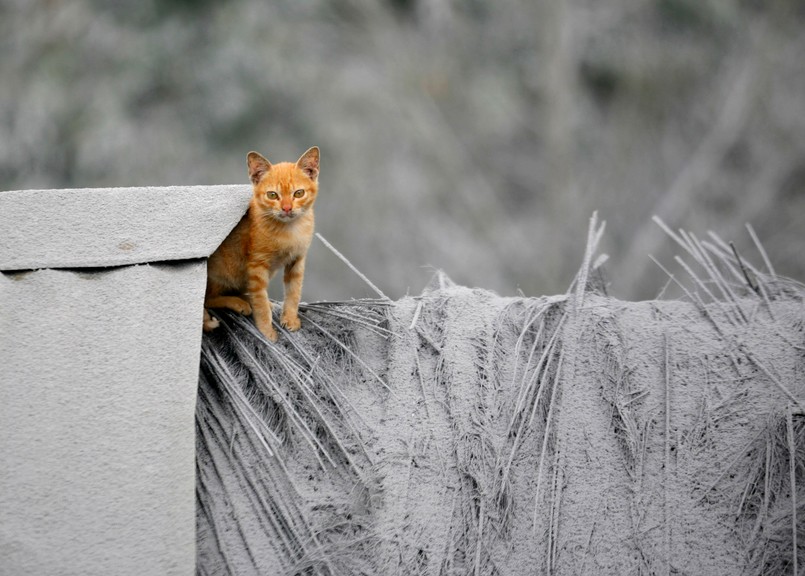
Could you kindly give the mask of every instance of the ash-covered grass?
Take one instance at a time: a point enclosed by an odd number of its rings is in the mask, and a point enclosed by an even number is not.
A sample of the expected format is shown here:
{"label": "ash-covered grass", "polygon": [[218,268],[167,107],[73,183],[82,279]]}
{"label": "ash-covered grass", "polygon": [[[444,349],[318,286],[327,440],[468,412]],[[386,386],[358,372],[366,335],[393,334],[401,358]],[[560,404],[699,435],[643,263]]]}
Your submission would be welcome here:
{"label": "ash-covered grass", "polygon": [[606,297],[598,246],[604,227],[592,218],[583,265],[566,294],[539,298],[502,298],[490,292],[454,286],[441,272],[421,295],[392,302],[385,298],[303,305],[300,332],[281,332],[278,344],[267,342],[248,318],[222,312],[220,328],[203,339],[197,415],[199,574],[802,574],[805,563],[805,291],[800,284],[777,276],[758,241],[759,267],[712,233],[707,240],[661,225],[683,250],[674,272],[662,267],[682,298],[631,304]]}

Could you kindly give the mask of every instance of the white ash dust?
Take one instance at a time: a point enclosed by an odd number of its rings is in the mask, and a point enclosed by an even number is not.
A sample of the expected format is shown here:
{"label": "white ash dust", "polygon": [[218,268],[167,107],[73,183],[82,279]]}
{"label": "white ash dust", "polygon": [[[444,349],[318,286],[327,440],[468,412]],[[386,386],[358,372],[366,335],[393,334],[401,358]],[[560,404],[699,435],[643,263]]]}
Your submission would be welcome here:
{"label": "white ash dust", "polygon": [[[225,328],[205,338],[198,412],[198,569],[200,574],[639,574],[660,573],[719,574],[760,573],[770,565],[771,524],[759,507],[739,506],[741,501],[754,502],[747,478],[765,456],[753,447],[791,413],[797,453],[805,452],[805,418],[789,394],[805,403],[805,315],[801,293],[766,304],[759,299],[740,300],[747,321],[740,323],[718,303],[708,304],[706,316],[697,305],[681,301],[625,302],[589,293],[577,312],[568,298],[503,298],[491,293],[443,283],[419,296],[392,302],[373,301],[311,306],[304,312],[303,329],[270,346],[256,335],[248,319],[223,315]],[[797,494],[805,484],[805,457],[796,465]],[[236,340],[255,352],[250,359],[237,351]],[[797,543],[805,566],[805,536]],[[792,558],[791,546],[773,552]]]}

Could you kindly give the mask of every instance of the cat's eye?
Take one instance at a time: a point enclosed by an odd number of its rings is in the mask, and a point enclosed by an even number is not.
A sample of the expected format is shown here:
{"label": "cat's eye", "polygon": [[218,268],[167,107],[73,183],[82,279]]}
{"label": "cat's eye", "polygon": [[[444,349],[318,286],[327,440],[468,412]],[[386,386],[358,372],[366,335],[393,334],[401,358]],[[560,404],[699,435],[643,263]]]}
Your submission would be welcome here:
{"label": "cat's eye", "polygon": [[279,196],[277,192],[273,191],[269,191],[268,193],[267,191],[267,197],[270,199],[275,200],[279,198]]}
{"label": "cat's eye", "polygon": [[295,198],[301,198],[303,195],[304,197],[305,190],[303,189],[298,189],[293,194]]}

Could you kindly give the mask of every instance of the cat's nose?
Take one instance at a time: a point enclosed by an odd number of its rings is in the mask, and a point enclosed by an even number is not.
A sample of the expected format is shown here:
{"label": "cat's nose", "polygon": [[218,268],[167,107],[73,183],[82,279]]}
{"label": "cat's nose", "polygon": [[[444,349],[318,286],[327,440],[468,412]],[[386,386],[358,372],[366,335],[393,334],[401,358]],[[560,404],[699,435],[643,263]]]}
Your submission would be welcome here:
{"label": "cat's nose", "polygon": [[285,214],[289,214],[292,212],[293,206],[291,205],[287,205],[289,206],[282,206],[282,209]]}

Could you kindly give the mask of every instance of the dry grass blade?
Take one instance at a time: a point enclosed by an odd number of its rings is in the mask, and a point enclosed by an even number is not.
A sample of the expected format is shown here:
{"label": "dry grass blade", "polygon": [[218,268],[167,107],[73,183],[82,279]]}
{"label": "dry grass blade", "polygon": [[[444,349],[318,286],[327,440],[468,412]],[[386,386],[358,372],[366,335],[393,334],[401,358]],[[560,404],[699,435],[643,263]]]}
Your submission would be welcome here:
{"label": "dry grass blade", "polygon": [[746,227],[755,245],[759,252],[770,275],[773,280],[777,280],[777,276],[775,271],[768,256],[759,239],[754,229],[751,225],[747,222]]}
{"label": "dry grass blade", "polygon": [[576,280],[576,288],[574,304],[574,309],[577,313],[583,304],[584,296],[587,286],[587,282],[593,256],[595,253],[606,226],[606,222],[602,222],[599,227],[598,220],[597,210],[591,217],[589,223],[587,240],[583,262]]}
{"label": "dry grass blade", "polygon": [[231,396],[236,407],[240,412],[243,418],[254,431],[268,454],[273,457],[274,452],[268,443],[267,438],[278,444],[282,443],[279,439],[254,409],[251,404],[240,389],[232,384],[236,379],[220,356],[210,345],[202,341],[202,357],[213,371],[222,375],[218,380],[224,384]]}
{"label": "dry grass blade", "polygon": [[[291,335],[281,328],[282,338],[278,344],[267,342],[258,332],[250,319],[228,313],[222,314],[222,328],[203,339],[202,366],[205,373],[209,370],[221,391],[219,400],[212,400],[210,394],[200,390],[199,402],[209,406],[222,400],[232,407],[234,418],[231,430],[208,423],[205,430],[218,430],[215,437],[205,433],[200,438],[205,445],[214,447],[217,454],[228,454],[229,480],[213,479],[211,489],[223,481],[229,482],[229,491],[237,490],[241,499],[251,504],[249,514],[261,525],[258,530],[243,531],[237,517],[226,536],[230,544],[223,542],[220,533],[210,535],[219,551],[240,540],[241,553],[251,558],[255,571],[272,561],[251,553],[257,549],[249,543],[254,539],[268,538],[268,546],[276,551],[275,562],[279,560],[283,573],[325,574],[350,573],[363,561],[353,558],[355,551],[373,540],[361,515],[356,513],[339,528],[315,527],[299,504],[305,501],[296,489],[300,475],[310,473],[286,467],[279,454],[309,453],[315,470],[315,461],[330,481],[345,483],[348,492],[368,493],[366,473],[373,465],[358,430],[366,428],[366,423],[341,389],[334,375],[343,379],[345,371],[361,370],[357,361],[354,369],[331,361],[344,356],[343,351],[327,328],[327,321],[339,326],[358,319],[354,326],[385,338],[383,334],[362,323],[383,324],[386,314],[358,309],[345,314],[336,309],[324,311],[309,308],[306,320],[322,329],[320,337],[316,331]],[[248,466],[238,466],[230,453],[235,446],[257,458]],[[274,428],[288,422],[301,441],[297,444],[287,442]],[[207,478],[218,462],[208,457],[199,478]],[[272,451],[268,458],[257,456],[256,449],[261,444]],[[311,338],[320,345],[314,350],[306,345]],[[230,568],[238,566],[238,560],[230,558],[227,562]],[[240,432],[238,426],[245,426],[249,433]],[[283,418],[277,419],[271,413],[282,413]]]}
{"label": "dry grass blade", "polygon": [[481,576],[481,565],[483,541],[483,535],[485,512],[485,500],[481,497],[478,510],[478,530],[474,562],[474,576]]}
{"label": "dry grass blade", "polygon": [[744,461],[745,467],[741,474],[746,480],[740,502],[738,519],[746,526],[751,526],[747,540],[750,565],[754,573],[759,576],[769,574],[792,574],[801,572],[802,560],[805,555],[805,526],[801,521],[805,512],[805,492],[802,488],[802,479],[805,474],[805,418],[797,413],[792,406],[788,406],[783,413],[773,415],[762,430],[764,437],[757,442]]}
{"label": "dry grass blade", "polygon": [[548,552],[547,556],[548,564],[548,574],[552,574],[554,569],[558,567],[559,531],[559,520],[562,496],[562,486],[564,481],[563,474],[563,467],[560,462],[560,450],[555,450],[554,454],[552,492],[548,539]]}
{"label": "dry grass blade", "polygon": [[[311,352],[298,340],[294,338],[288,338],[289,343],[307,363],[310,368],[302,385],[310,397],[315,397],[312,391],[305,386],[305,382],[309,380],[315,375],[317,383],[327,390],[329,399],[336,407],[335,413],[340,417],[345,419],[356,439],[361,438],[352,422],[353,415],[359,423],[365,429],[366,423],[361,415],[355,408],[347,396],[328,372],[321,367],[323,363],[319,361],[320,357],[313,358]],[[362,450],[366,453],[365,447],[361,444]]]}
{"label": "dry grass blade", "polygon": [[537,519],[541,501],[543,478],[545,470],[545,456],[548,450],[548,446],[556,401],[558,385],[562,371],[563,355],[562,351],[560,351],[556,372],[554,376],[549,407],[545,425],[537,472],[537,481],[535,493],[535,503],[532,524],[535,531],[537,528]]}
{"label": "dry grass blade", "polygon": [[750,272],[745,265],[733,242],[730,242],[729,244],[738,263],[742,272],[747,285],[754,291],[759,294],[760,290],[756,279]]}
{"label": "dry grass blade", "polygon": [[314,326],[336,344],[345,352],[356,361],[373,376],[373,378],[381,384],[390,394],[394,395],[393,391],[385,381],[370,367],[366,364],[364,360],[354,353],[350,348],[325,328],[321,325],[314,321],[308,316],[304,315],[300,315],[308,322]]}
{"label": "dry grass blade", "polygon": [[798,544],[797,533],[798,529],[797,514],[796,464],[796,460],[797,452],[795,448],[795,437],[794,433],[792,409],[790,407],[786,414],[786,428],[789,453],[789,485],[791,497],[791,516],[792,538],[792,558],[793,576],[798,576]]}
{"label": "dry grass blade", "polygon": [[[271,395],[283,408],[304,440],[308,443],[316,454],[322,454],[332,466],[337,466],[336,462],[328,451],[318,439],[299,412],[294,404],[287,399],[286,395],[273,376],[263,365],[260,359],[256,357],[249,345],[239,339],[232,330],[228,322],[224,320],[223,325],[230,335],[230,342],[241,356],[251,371],[258,377],[258,381],[270,386]],[[280,356],[286,368],[286,373],[291,377],[305,397],[306,401],[305,405],[313,408],[322,422],[326,422],[326,418],[319,412],[317,404],[308,393],[305,378],[300,376],[301,370],[291,368],[291,361]],[[253,329],[252,323],[245,319],[237,317],[233,321],[247,325],[247,330]],[[324,462],[319,458],[320,465],[324,468]]]}
{"label": "dry grass blade", "polygon": [[[256,382],[264,382],[271,386],[272,395],[283,408],[301,435],[316,453],[320,453],[333,467],[338,467],[337,460],[307,423],[299,408],[304,409],[308,417],[319,427],[327,432],[327,437],[359,478],[363,478],[362,466],[358,463],[346,443],[349,439],[352,446],[357,446],[367,462],[371,459],[352,419],[352,415],[363,423],[361,416],[336,384],[331,376],[321,369],[322,363],[313,358],[298,339],[290,337],[282,328],[286,340],[306,364],[300,363],[291,355],[274,345],[264,347],[295,385],[292,389],[302,395],[296,401],[296,405],[287,398],[288,390],[279,384],[275,375],[268,370],[250,348],[258,339],[258,333],[251,321],[238,315],[230,315],[224,323],[230,335],[230,343],[242,357],[249,369],[257,378]],[[250,341],[242,341],[237,332],[233,331],[229,322],[255,337]],[[327,391],[325,403],[318,398],[320,393],[314,392],[314,387],[321,391]],[[344,435],[340,430],[342,423],[349,433]],[[320,467],[324,468],[324,462],[319,458]]]}
{"label": "dry grass blade", "polygon": [[[674,259],[688,273],[695,283],[709,298],[711,302],[715,304],[732,323],[737,325],[741,322],[734,308],[726,306],[724,302],[718,298],[708,289],[706,285],[683,259],[678,256]],[[704,307],[704,302],[699,298],[695,299],[702,303],[702,307]]]}
{"label": "dry grass blade", "polygon": [[[558,327],[554,329],[553,333],[544,348],[536,365],[529,375],[529,369],[534,354],[543,337],[544,329],[544,320],[540,322],[539,328],[536,334],[520,380],[520,386],[517,387],[518,397],[514,407],[508,429],[508,433],[511,434],[516,422],[520,421],[520,428],[522,428],[523,414],[534,386],[540,379],[544,372],[543,368],[550,358],[561,331],[560,329],[564,319],[564,314]],[[512,379],[516,378],[517,364],[515,360],[515,368]],[[525,328],[521,334],[521,339],[525,334]],[[511,386],[514,388],[514,381]]]}
{"label": "dry grass blade", "polygon": [[[310,521],[295,504],[299,496],[289,479],[287,470],[279,454],[259,460],[260,473],[238,465],[237,454],[232,450],[235,446],[255,454],[263,454],[257,444],[264,444],[260,431],[247,421],[237,399],[225,386],[221,392],[228,392],[215,399],[209,379],[204,372],[213,368],[208,374],[216,383],[222,383],[221,375],[210,364],[206,364],[200,377],[199,398],[197,405],[197,414],[203,424],[197,426],[199,433],[199,450],[207,454],[205,460],[198,460],[198,488],[201,494],[208,494],[211,488],[216,494],[236,492],[245,498],[249,513],[255,516],[265,533],[272,536],[272,544],[279,560],[289,568],[287,563],[308,553],[318,545],[312,534]],[[250,537],[238,523],[220,531],[213,523],[210,527],[219,543],[217,550],[226,559],[229,566],[242,565],[242,558],[237,560],[237,541],[247,542]],[[209,517],[221,522],[221,512],[208,508],[217,505],[218,500],[206,498],[201,506]],[[247,545],[245,554],[256,571],[258,560]],[[277,498],[277,491],[285,493]],[[230,546],[234,547],[231,553],[227,551]]]}
{"label": "dry grass blade", "polygon": [[665,355],[664,362],[665,406],[665,427],[664,450],[664,466],[665,480],[663,484],[664,494],[664,507],[665,519],[664,524],[665,546],[665,573],[670,576],[671,572],[671,504],[669,496],[669,486],[672,481],[672,476],[670,468],[671,460],[671,366],[671,347],[669,343],[668,335],[666,332],[663,336],[664,351]]}
{"label": "dry grass blade", "polygon": [[387,339],[395,335],[394,333],[380,325],[385,321],[385,317],[376,317],[379,315],[360,314],[349,310],[344,306],[327,306],[322,303],[313,303],[300,306],[300,310],[307,311],[314,311],[324,315],[331,316],[360,326]]}
{"label": "dry grass blade", "polygon": [[417,304],[411,323],[408,330],[413,330],[416,326],[416,325],[421,313],[423,305],[423,301],[420,299]]}
{"label": "dry grass blade", "polygon": [[714,262],[708,252],[695,236],[691,234],[691,239],[696,249],[700,263],[705,269],[721,293],[723,299],[731,303],[732,307],[741,318],[745,324],[747,319],[738,299],[729,282],[727,282]]}
{"label": "dry grass blade", "polygon": [[[655,222],[680,246],[688,252],[705,270],[709,277],[709,281],[717,286],[722,294],[720,299],[707,286],[707,282],[699,277],[689,265],[677,255],[674,259],[687,273],[698,287],[733,325],[748,325],[748,319],[742,308],[737,296],[727,280],[720,274],[715,263],[706,252],[709,252],[718,257],[724,267],[731,267],[733,261],[738,263],[744,272],[743,278],[750,290],[746,294],[760,295],[770,314],[774,318],[770,300],[763,281],[765,276],[753,268],[741,258],[736,251],[711,232],[710,235],[722,250],[718,251],[712,244],[709,251],[707,245],[699,243],[693,235],[682,231],[678,234],[673,231],[658,218],[654,217]],[[743,352],[746,357],[754,364],[801,410],[805,411],[805,405],[768,368],[749,348],[745,342],[737,338],[732,330],[727,329],[719,323],[709,309],[707,305],[697,293],[692,292],[681,283],[664,267],[652,257],[655,262],[685,293],[700,309],[708,318],[721,336]],[[751,231],[752,238],[766,261],[768,257],[757,239],[756,235]],[[751,269],[755,278],[754,284],[746,271]],[[767,269],[773,271],[770,262],[766,262]],[[733,278],[739,275],[733,270]]]}
{"label": "dry grass blade", "polygon": [[[531,306],[526,306],[526,318],[524,320],[514,347],[511,387],[514,388],[517,382],[517,377],[519,370],[521,351],[523,345],[526,337],[532,330],[534,325],[539,321],[539,326],[534,337],[534,341],[525,366],[523,369],[523,379],[529,367],[535,350],[542,336],[544,328],[544,321],[542,310],[533,305]],[[520,385],[518,396],[513,413],[512,419],[509,425],[509,434],[513,427],[516,416],[520,411],[526,389]]]}
{"label": "dry grass blade", "polygon": [[[531,427],[539,408],[543,406],[543,396],[549,385],[552,364],[557,355],[556,351],[567,313],[563,313],[561,317],[530,376],[526,382],[531,354],[524,370],[517,403],[514,408],[506,436],[514,439],[506,461],[498,473],[499,480],[497,491],[498,500],[506,493],[513,463],[520,447],[526,438],[525,429]],[[538,344],[540,338],[535,338],[534,347]],[[541,326],[537,336],[541,334]],[[517,424],[517,431],[513,430]]]}
{"label": "dry grass blade", "polygon": [[726,476],[732,472],[738,463],[742,460],[765,431],[761,428],[748,443],[743,448],[724,468],[714,481],[709,484],[707,488],[702,491],[702,494],[695,504],[697,504],[704,500]]}
{"label": "dry grass blade", "polygon": [[[708,234],[713,240],[720,250],[716,250],[715,246],[712,247],[711,251],[718,256],[720,261],[726,263],[737,263],[749,273],[750,278],[748,281],[745,274],[743,276],[743,282],[756,293],[759,291],[763,292],[764,284],[761,280],[765,279],[766,275],[756,268],[746,259],[737,255],[737,249],[733,249],[734,243],[727,243],[711,230]],[[741,277],[734,273],[740,282]]]}
{"label": "dry grass blade", "polygon": [[805,413],[805,404],[798,398],[784,385],[780,379],[771,372],[748,348],[746,344],[741,344],[741,348],[749,360],[754,364],[800,409],[801,413]]}
{"label": "dry grass blade", "polygon": [[342,254],[319,233],[317,231],[315,235],[331,252],[343,262],[376,293],[384,300],[390,301],[390,299],[362,273]]}
{"label": "dry grass blade", "polygon": [[693,294],[689,291],[687,287],[678,280],[674,274],[670,271],[660,262],[652,255],[649,255],[649,258],[667,275],[671,282],[672,282],[682,290],[690,301],[695,301]]}

